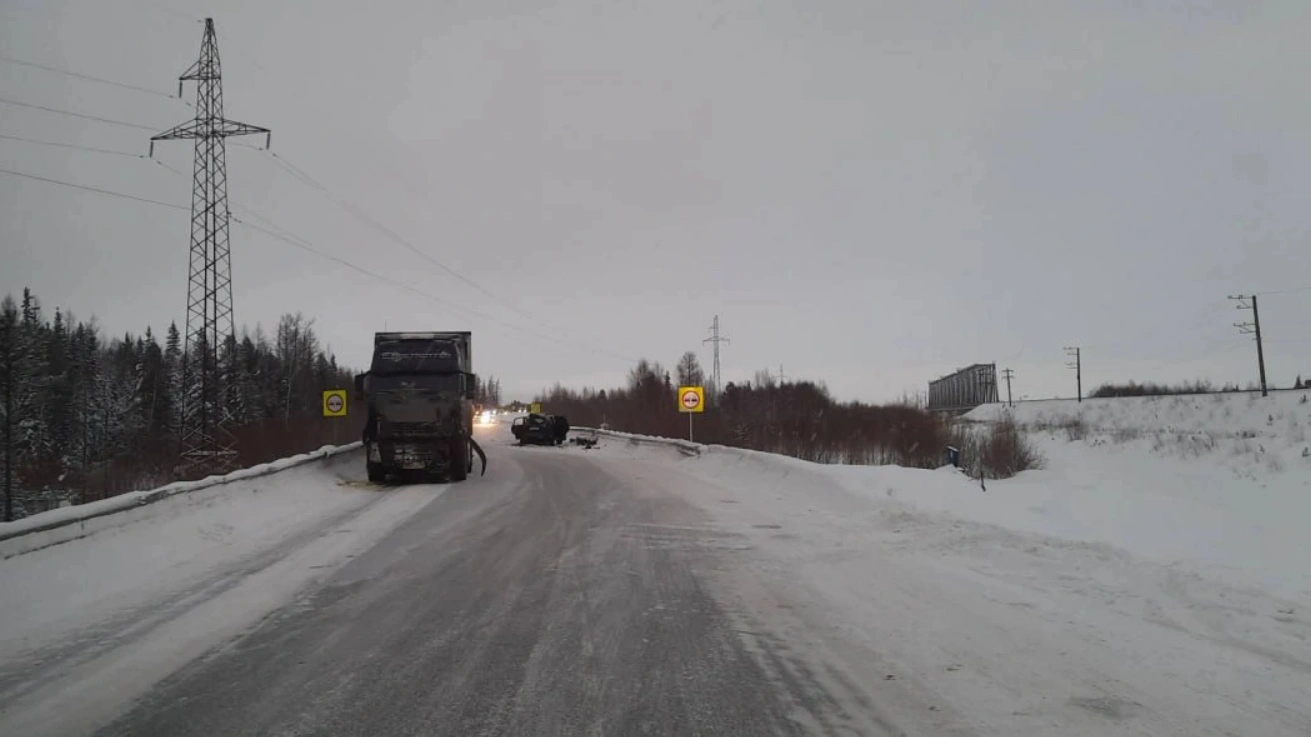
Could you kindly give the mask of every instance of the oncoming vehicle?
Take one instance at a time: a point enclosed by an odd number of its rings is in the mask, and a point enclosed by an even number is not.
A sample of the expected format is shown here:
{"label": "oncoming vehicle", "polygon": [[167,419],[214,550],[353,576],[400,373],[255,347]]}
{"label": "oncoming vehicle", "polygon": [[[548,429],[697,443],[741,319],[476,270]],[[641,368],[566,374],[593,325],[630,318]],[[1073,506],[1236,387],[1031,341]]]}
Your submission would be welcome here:
{"label": "oncoming vehicle", "polygon": [[541,414],[531,414],[514,419],[511,430],[520,445],[530,444],[539,445],[562,445],[570,428],[566,417]]}

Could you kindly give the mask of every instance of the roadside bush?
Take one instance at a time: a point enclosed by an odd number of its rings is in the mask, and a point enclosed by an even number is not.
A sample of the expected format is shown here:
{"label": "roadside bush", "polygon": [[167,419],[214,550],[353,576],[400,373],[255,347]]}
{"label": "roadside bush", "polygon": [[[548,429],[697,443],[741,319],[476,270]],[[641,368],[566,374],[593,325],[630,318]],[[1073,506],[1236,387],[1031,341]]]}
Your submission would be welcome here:
{"label": "roadside bush", "polygon": [[[1216,392],[1215,386],[1206,381],[1199,380],[1191,383],[1186,382],[1176,385],[1155,384],[1151,382],[1139,383],[1132,381],[1121,384],[1105,383],[1089,394],[1089,398],[1127,397],[1179,395],[1209,394]],[[1220,391],[1231,391],[1228,386]],[[1233,387],[1232,391],[1236,391],[1238,387]]]}
{"label": "roadside bush", "polygon": [[979,462],[989,478],[1009,478],[1022,471],[1041,468],[1042,458],[1031,442],[1011,418],[1006,418],[992,426],[980,444],[979,453]]}
{"label": "roadside bush", "polygon": [[1064,417],[1058,420],[1045,420],[1027,425],[1025,429],[1043,432],[1055,433],[1060,430],[1064,431],[1068,441],[1072,442],[1086,439],[1088,432],[1088,426],[1082,417],[1075,416],[1071,417]]}
{"label": "roadside bush", "polygon": [[[806,381],[777,382],[762,374],[756,383],[729,383],[719,395],[707,394],[707,411],[695,417],[695,441],[776,453],[819,463],[854,465],[895,465],[931,469],[943,465],[951,431],[945,420],[908,401],[884,406],[834,400],[821,383]],[[598,426],[604,422],[613,430],[666,437],[686,437],[689,422],[676,409],[674,382],[658,363],[643,360],[630,374],[628,386],[602,391],[590,389],[575,391],[556,386],[538,396],[547,412],[566,415],[573,426]]]}
{"label": "roadside bush", "polygon": [[1111,437],[1114,442],[1124,444],[1141,438],[1141,431],[1139,428],[1130,426],[1118,426],[1112,430]]}
{"label": "roadside bush", "polygon": [[1023,429],[1007,416],[997,423],[981,426],[957,422],[951,427],[950,444],[960,450],[962,467],[972,477],[977,478],[981,474],[989,479],[1003,479],[1012,477],[1021,471],[1041,468],[1044,461]]}

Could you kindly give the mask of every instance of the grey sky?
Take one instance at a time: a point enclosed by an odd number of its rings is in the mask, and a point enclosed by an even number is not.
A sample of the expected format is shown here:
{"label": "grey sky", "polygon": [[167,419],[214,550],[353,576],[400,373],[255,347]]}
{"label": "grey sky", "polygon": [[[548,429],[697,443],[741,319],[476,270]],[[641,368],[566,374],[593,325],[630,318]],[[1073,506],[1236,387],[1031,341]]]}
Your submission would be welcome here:
{"label": "grey sky", "polygon": [[[274,129],[272,149],[418,247],[505,299],[494,299],[448,276],[284,171],[267,154],[229,147],[230,196],[317,248],[560,343],[454,312],[242,227],[232,229],[237,323],[272,325],[282,311],[304,311],[344,363],[363,365],[376,328],[474,329],[476,366],[522,397],[549,383],[606,386],[622,381],[628,357],[649,356],[671,367],[683,350],[695,349],[710,363],[702,341],[716,312],[732,342],[723,355],[728,380],[782,363],[788,375],[824,379],[840,398],[888,399],[975,360],[1013,366],[1024,395],[1072,394],[1061,346],[1084,346],[1086,388],[1108,379],[1253,381],[1255,348],[1231,324],[1242,318],[1225,295],[1310,286],[1311,97],[1305,89],[1311,9],[1305,2],[738,2],[344,2],[264,2],[224,2],[216,13],[228,117]],[[163,327],[184,315],[188,214],[0,174],[0,293],[32,285],[47,305],[97,317],[108,333]],[[169,92],[198,51],[204,4],[182,1],[0,0],[0,54]],[[189,181],[147,161],[0,139],[0,167],[179,204],[189,203]],[[0,62],[0,97],[166,128],[189,117],[183,103]],[[1311,373],[1311,290],[1262,298],[1270,378],[1281,385]],[[0,134],[144,153],[150,132],[0,105]],[[159,161],[189,172],[191,146],[176,141],[157,148]]]}

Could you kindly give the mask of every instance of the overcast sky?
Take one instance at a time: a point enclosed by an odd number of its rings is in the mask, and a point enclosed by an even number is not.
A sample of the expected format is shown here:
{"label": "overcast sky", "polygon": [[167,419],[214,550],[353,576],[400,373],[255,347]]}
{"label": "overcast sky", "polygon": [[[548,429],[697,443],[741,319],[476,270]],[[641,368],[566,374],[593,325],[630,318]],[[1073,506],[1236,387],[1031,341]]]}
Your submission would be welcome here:
{"label": "overcast sky", "polygon": [[[840,399],[888,400],[974,361],[1015,368],[1017,396],[1073,395],[1062,347],[1083,346],[1086,390],[1107,379],[1255,381],[1255,347],[1231,325],[1242,318],[1227,294],[1280,291],[1260,298],[1270,379],[1281,386],[1311,374],[1311,288],[1311,262],[1311,88],[1311,3],[1216,0],[972,2],[844,0],[349,2],[134,0],[0,0],[0,55],[175,94],[176,79],[197,56],[205,12],[216,13],[227,117],[273,129],[272,151],[412,245],[482,288],[458,280],[284,169],[267,153],[229,146],[230,199],[323,252],[435,296],[429,300],[239,225],[231,231],[237,324],[273,326],[281,313],[303,311],[344,364],[365,365],[375,329],[474,329],[476,368],[522,398],[547,385],[618,385],[636,356],[670,365],[691,348],[710,364],[705,338],[715,313],[723,323],[725,380],[748,378],[761,367],[825,381]],[[183,320],[189,233],[187,212],[0,174],[0,294],[33,287],[48,310],[64,307],[116,334]],[[181,205],[189,204],[189,178],[142,159],[0,139],[0,167]],[[188,119],[184,102],[0,61],[0,97],[163,129]],[[0,104],[0,135],[145,154],[151,132]],[[182,173],[191,170],[190,142],[161,143],[155,158]]]}

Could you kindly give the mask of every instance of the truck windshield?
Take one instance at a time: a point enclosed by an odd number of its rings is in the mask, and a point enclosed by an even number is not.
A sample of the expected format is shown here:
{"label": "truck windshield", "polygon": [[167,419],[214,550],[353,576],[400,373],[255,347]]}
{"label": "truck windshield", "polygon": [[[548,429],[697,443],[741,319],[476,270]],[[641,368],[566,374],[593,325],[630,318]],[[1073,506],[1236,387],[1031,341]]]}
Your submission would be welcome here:
{"label": "truck windshield", "polygon": [[436,372],[459,371],[461,367],[460,349],[455,342],[448,340],[412,340],[387,341],[376,345],[370,371],[376,375],[387,374],[395,375],[416,372]]}

